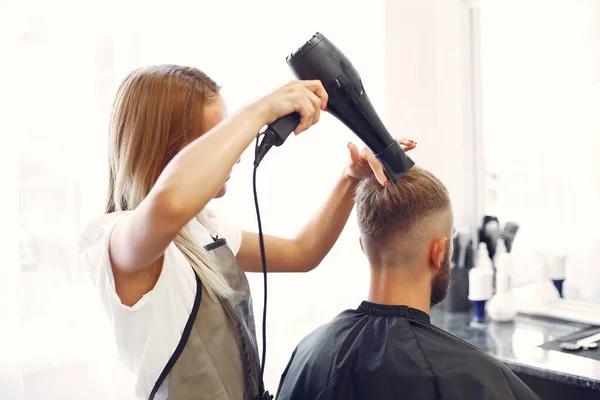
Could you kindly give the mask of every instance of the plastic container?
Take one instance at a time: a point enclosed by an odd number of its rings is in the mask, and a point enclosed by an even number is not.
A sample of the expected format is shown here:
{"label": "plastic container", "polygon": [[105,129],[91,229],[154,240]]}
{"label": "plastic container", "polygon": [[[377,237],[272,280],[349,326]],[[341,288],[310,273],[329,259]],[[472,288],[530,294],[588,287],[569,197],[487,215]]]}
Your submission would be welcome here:
{"label": "plastic container", "polygon": [[488,252],[486,243],[481,242],[478,247],[475,267],[469,271],[469,299],[473,306],[473,319],[471,325],[476,326],[484,325],[487,321],[485,315],[485,304],[493,295],[493,285],[494,269]]}

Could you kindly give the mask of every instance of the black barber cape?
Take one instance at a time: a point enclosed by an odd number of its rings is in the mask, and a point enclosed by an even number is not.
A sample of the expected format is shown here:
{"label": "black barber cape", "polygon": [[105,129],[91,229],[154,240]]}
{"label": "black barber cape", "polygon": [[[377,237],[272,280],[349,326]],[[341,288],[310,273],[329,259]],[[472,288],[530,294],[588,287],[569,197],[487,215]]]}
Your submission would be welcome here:
{"label": "black barber cape", "polygon": [[429,315],[421,311],[404,306],[387,306],[363,302],[357,310],[348,310],[341,313],[329,323],[317,329],[302,340],[295,350],[282,376],[277,395],[277,400],[368,400],[406,399],[415,400],[451,399],[470,400],[509,400],[540,399],[518,377],[497,359],[431,324]]}

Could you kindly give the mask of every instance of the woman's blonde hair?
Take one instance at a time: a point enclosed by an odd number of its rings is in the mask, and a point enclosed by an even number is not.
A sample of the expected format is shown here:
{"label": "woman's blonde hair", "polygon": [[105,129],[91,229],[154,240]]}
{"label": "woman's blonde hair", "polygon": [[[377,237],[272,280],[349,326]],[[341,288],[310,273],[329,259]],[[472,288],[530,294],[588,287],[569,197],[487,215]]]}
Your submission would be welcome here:
{"label": "woman's blonde hair", "polygon": [[[110,130],[109,165],[109,186],[106,213],[135,209],[148,194],[163,170],[173,157],[187,144],[197,138],[205,105],[219,98],[220,87],[203,72],[195,68],[172,65],[159,65],[132,71],[120,85],[113,107]],[[186,225],[173,241],[198,273],[200,279],[211,296],[227,297],[232,293],[232,289],[220,271],[212,266],[206,251],[194,241],[190,228]],[[206,221],[201,213],[196,218],[208,229]]]}

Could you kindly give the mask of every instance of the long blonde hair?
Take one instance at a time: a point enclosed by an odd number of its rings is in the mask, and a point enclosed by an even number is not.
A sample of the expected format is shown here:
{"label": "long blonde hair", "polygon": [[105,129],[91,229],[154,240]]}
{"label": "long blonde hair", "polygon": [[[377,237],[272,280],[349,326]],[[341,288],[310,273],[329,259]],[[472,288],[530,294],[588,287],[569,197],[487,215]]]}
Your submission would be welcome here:
{"label": "long blonde hair", "polygon": [[[163,170],[172,158],[187,144],[196,139],[205,105],[219,98],[220,87],[203,72],[195,68],[172,65],[159,65],[132,71],[124,80],[118,90],[111,115],[109,158],[109,186],[106,213],[135,209],[148,194]],[[206,252],[194,241],[190,228],[186,225],[173,241],[197,272],[202,282],[211,296],[227,297],[232,294],[232,289],[220,271],[213,266]],[[210,230],[201,212],[196,219]]]}

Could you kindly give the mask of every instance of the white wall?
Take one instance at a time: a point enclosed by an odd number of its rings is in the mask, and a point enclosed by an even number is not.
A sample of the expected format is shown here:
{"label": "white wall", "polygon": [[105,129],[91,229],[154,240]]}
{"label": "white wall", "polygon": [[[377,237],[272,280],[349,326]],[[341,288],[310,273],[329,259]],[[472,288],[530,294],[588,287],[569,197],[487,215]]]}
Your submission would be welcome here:
{"label": "white wall", "polygon": [[410,137],[418,142],[417,150],[411,156],[417,164],[435,174],[446,184],[452,198],[456,228],[473,230],[475,221],[481,214],[476,185],[481,181],[481,177],[476,178],[476,163],[481,163],[479,147],[474,149],[475,117],[473,103],[477,87],[472,86],[472,66],[470,57],[469,10],[468,3],[460,0],[388,0],[386,4],[386,64],[388,115],[389,128],[393,133]]}

